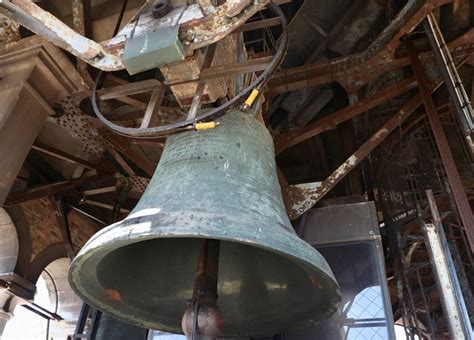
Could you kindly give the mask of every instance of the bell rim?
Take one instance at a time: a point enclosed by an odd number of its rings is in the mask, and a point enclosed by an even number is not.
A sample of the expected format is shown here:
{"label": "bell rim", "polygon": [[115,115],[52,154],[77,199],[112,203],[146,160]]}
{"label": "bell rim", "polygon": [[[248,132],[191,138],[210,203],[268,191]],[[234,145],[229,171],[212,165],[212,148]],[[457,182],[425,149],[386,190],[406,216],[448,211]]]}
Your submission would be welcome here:
{"label": "bell rim", "polygon": [[[91,294],[87,294],[87,289],[74,279],[80,276],[79,272],[92,256],[103,257],[124,246],[155,239],[177,239],[181,238],[212,239],[240,244],[265,250],[287,259],[299,267],[308,274],[314,274],[325,283],[321,286],[331,291],[329,301],[325,307],[325,312],[318,315],[317,319],[305,324],[298,324],[291,328],[277,331],[285,331],[303,329],[315,324],[328,318],[336,311],[341,298],[338,284],[327,262],[319,251],[293,233],[283,232],[271,233],[275,240],[279,240],[275,234],[286,236],[290,235],[299,244],[291,247],[295,252],[284,251],[283,244],[288,248],[288,244],[271,243],[266,239],[247,239],[236,237],[217,228],[213,228],[206,230],[200,230],[199,234],[196,234],[196,228],[192,226],[176,227],[168,227],[160,226],[154,233],[144,234],[142,230],[136,228],[137,224],[131,222],[128,218],[103,229],[93,236],[90,240],[81,250],[71,263],[68,275],[68,280],[74,292],[90,305],[97,309],[105,312],[120,320],[147,328],[156,328],[157,326],[129,315],[125,317],[113,308],[97,299]],[[119,228],[122,235],[128,235],[124,238],[108,238],[106,242],[95,245],[94,243],[101,239],[108,231]],[[181,329],[172,328],[162,324],[159,329],[164,331],[182,334]],[[313,256],[314,264],[300,250],[300,246],[308,249]],[[269,335],[265,333],[245,334],[252,336]],[[235,336],[243,334],[233,334],[223,333],[222,336]],[[90,269],[97,268],[98,260]],[[323,266],[327,269],[329,273],[322,270]],[[103,289],[102,285],[96,284]],[[299,258],[297,253],[301,253]]]}

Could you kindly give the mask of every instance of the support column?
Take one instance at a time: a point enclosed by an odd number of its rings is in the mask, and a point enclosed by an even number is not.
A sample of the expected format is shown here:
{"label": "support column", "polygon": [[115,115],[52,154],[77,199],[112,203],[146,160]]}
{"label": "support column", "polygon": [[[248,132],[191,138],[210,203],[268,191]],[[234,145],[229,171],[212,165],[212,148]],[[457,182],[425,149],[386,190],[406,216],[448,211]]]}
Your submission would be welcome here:
{"label": "support column", "polygon": [[439,214],[433,194],[431,190],[426,191],[427,196],[433,219],[433,223],[423,224],[423,229],[426,247],[429,255],[439,292],[441,302],[451,338],[459,340],[468,339],[472,339],[473,335],[471,323],[467,311],[462,293],[451,256]]}

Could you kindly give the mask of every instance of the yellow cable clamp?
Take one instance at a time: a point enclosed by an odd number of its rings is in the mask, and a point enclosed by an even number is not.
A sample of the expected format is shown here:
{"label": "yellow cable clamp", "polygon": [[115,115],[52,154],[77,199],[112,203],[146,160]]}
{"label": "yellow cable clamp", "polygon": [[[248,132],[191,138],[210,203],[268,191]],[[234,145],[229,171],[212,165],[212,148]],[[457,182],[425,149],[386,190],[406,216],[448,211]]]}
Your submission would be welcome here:
{"label": "yellow cable clamp", "polygon": [[199,122],[195,123],[194,128],[198,131],[203,131],[217,127],[220,124],[217,122],[212,121],[210,122]]}
{"label": "yellow cable clamp", "polygon": [[259,90],[255,89],[253,89],[251,93],[245,102],[245,106],[247,107],[251,107],[255,100],[258,96],[259,94]]}

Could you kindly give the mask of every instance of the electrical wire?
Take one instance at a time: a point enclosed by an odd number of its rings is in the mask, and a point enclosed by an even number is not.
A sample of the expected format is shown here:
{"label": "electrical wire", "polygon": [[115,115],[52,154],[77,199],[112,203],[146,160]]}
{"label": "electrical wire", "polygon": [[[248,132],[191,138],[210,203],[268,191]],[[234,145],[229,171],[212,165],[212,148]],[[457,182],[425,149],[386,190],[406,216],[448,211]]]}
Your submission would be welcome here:
{"label": "electrical wire", "polygon": [[101,122],[117,134],[138,139],[146,139],[169,135],[176,132],[192,129],[198,121],[206,121],[211,120],[224,114],[229,110],[241,105],[244,100],[251,92],[255,90],[259,91],[266,83],[271,75],[277,70],[286,54],[288,43],[288,30],[286,18],[279,6],[270,1],[267,7],[269,9],[281,19],[282,33],[280,37],[277,50],[269,66],[246,88],[235,97],[218,107],[210,110],[200,116],[191,119],[162,126],[149,128],[129,128],[118,125],[111,122],[103,115],[98,106],[97,97],[97,91],[101,81],[103,72],[101,71],[96,79],[91,96],[92,107],[94,112]]}

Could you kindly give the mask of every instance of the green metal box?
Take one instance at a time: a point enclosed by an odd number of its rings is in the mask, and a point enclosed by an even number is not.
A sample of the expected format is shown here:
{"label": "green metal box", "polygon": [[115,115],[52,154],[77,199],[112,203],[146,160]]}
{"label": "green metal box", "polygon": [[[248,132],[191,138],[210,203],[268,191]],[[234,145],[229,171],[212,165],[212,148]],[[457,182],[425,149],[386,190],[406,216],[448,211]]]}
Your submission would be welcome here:
{"label": "green metal box", "polygon": [[169,64],[184,59],[185,55],[185,49],[178,36],[179,25],[176,25],[171,27],[163,28],[145,35],[128,40],[125,44],[124,53],[122,60],[127,70],[131,75],[158,67],[162,65]]}

